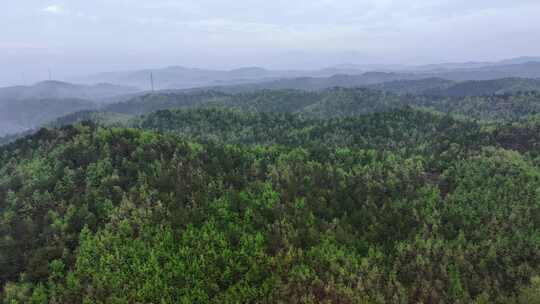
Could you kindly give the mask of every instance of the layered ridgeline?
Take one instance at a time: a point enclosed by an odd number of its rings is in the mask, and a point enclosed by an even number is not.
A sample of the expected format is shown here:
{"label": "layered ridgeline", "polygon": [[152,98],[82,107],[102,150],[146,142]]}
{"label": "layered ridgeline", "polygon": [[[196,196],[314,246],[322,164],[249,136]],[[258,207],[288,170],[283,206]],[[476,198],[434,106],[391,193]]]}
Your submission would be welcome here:
{"label": "layered ridgeline", "polygon": [[404,108],[358,116],[329,119],[308,118],[296,114],[267,112],[253,112],[221,107],[164,110],[119,123],[117,119],[113,120],[103,120],[103,116],[98,116],[100,124],[132,127],[140,129],[177,135],[184,139],[205,143],[252,145],[304,147],[321,151],[325,148],[336,148],[343,147],[397,152],[401,155],[421,155],[429,162],[430,166],[440,168],[445,166],[445,160],[472,155],[485,146],[489,146],[517,151],[537,162],[536,157],[540,156],[540,116],[529,116],[529,119],[519,122],[484,123],[470,118],[456,118],[447,114],[408,106]]}
{"label": "layered ridgeline", "polygon": [[540,79],[512,78],[508,78],[491,80],[477,81],[472,81],[456,82],[439,78],[427,78],[418,80],[402,80],[386,82],[370,86],[372,88],[388,91],[400,94],[411,94],[432,96],[453,97],[481,96],[492,95],[510,94],[514,93],[536,91],[540,91]]}
{"label": "layered ridgeline", "polygon": [[[347,116],[377,112],[407,105],[430,108],[439,111],[457,114],[469,114],[478,119],[518,119],[531,111],[536,111],[540,81],[533,79],[524,79],[514,78],[480,81],[455,82],[438,78],[432,78],[412,80],[395,80],[402,76],[389,73],[369,73],[361,76],[338,75],[328,78],[319,78],[315,80],[295,79],[279,80],[280,87],[273,83],[254,86],[220,87],[213,90],[197,89],[178,91],[162,91],[155,93],[128,93],[137,89],[110,85],[83,86],[59,82],[45,82],[29,87],[16,87],[0,89],[0,136],[22,132],[38,127],[57,118],[82,110],[90,110],[98,108],[105,112],[138,115],[150,113],[159,110],[180,107],[206,106],[213,104],[245,108],[257,111],[266,111],[300,113],[309,116],[324,118],[335,116]],[[306,80],[308,85],[301,85]]]}
{"label": "layered ridgeline", "polygon": [[122,103],[118,103],[105,107],[103,111],[137,116],[165,109],[216,106],[222,106],[233,107],[258,112],[274,112],[300,114],[305,117],[324,118],[342,117],[373,113],[401,108],[407,106],[421,107],[455,115],[464,115],[475,119],[492,121],[497,120],[513,120],[526,119],[528,115],[540,113],[540,91],[520,91],[512,93],[457,97],[435,96],[407,94],[398,94],[386,91],[366,88],[332,88],[321,91],[283,90],[264,90],[234,94],[217,91],[176,92],[147,94]]}
{"label": "layered ridgeline", "polygon": [[91,84],[104,82],[120,84],[150,89],[149,76],[153,74],[155,87],[161,89],[181,89],[198,87],[239,85],[244,88],[273,89],[295,88],[300,89],[319,89],[334,86],[362,86],[396,80],[415,80],[427,78],[441,78],[454,81],[485,80],[520,77],[525,78],[540,78],[540,58],[530,57],[506,60],[498,62],[479,62],[439,64],[420,66],[366,65],[345,64],[318,70],[269,70],[258,67],[249,67],[231,70],[209,70],[174,66],[158,69],[106,73],[74,78],[74,82]]}
{"label": "layered ridgeline", "polygon": [[[513,93],[455,97],[401,93],[365,88],[333,88],[321,91],[283,90],[266,90],[238,93],[229,93],[213,90],[194,90],[190,91],[149,93],[130,98],[126,101],[98,107],[94,102],[75,99],[18,101],[11,103],[0,104],[0,115],[3,119],[0,135],[11,135],[0,139],[0,144],[5,143],[29,133],[41,126],[59,126],[85,120],[114,123],[118,122],[124,124],[132,118],[164,109],[183,108],[193,108],[215,106],[235,108],[257,112],[272,112],[296,114],[306,118],[315,118],[322,119],[353,116],[387,111],[409,106],[462,116],[485,121],[513,121],[526,120],[529,115],[534,115],[540,111],[540,93],[536,91],[517,91]],[[412,84],[396,83],[395,86],[417,86]],[[95,108],[94,112],[88,111]]]}
{"label": "layered ridgeline", "polygon": [[314,91],[319,91],[335,87],[352,88],[362,87],[383,90],[401,94],[407,93],[421,95],[455,97],[489,95],[511,93],[523,91],[540,91],[540,80],[536,78],[503,78],[484,80],[470,80],[456,81],[451,78],[430,77],[423,75],[372,72],[360,75],[336,75],[324,78],[302,78],[282,79],[271,82],[247,85],[218,87],[214,88],[223,91],[233,93],[265,89],[294,89]]}
{"label": "layered ridgeline", "polygon": [[88,122],[58,129],[43,129],[35,134],[0,148],[0,281],[4,303],[493,303],[534,303],[540,292],[540,183],[538,123],[533,117],[525,123],[486,124],[412,108],[327,120],[285,113],[256,112],[222,108],[164,110],[128,122],[138,128],[104,127]]}

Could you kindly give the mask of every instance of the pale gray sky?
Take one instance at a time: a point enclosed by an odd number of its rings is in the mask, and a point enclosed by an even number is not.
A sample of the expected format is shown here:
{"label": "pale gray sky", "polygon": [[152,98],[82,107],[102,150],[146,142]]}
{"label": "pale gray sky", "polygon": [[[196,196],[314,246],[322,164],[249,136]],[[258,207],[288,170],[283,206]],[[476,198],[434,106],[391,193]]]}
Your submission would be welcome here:
{"label": "pale gray sky", "polygon": [[0,85],[34,81],[46,77],[49,65],[58,78],[77,74],[172,65],[209,68],[231,68],[255,65],[270,68],[315,68],[342,63],[395,63],[416,64],[448,61],[491,60],[520,56],[540,56],[540,0],[233,0],[15,0],[2,2],[0,10]]}

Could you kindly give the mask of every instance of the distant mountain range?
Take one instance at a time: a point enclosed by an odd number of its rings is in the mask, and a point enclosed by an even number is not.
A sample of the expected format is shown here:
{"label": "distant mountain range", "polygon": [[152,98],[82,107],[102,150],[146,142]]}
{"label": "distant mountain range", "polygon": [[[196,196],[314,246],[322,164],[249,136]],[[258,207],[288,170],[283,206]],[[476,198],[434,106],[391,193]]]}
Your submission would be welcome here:
{"label": "distant mountain range", "polygon": [[235,85],[239,84],[273,80],[273,79],[292,78],[306,75],[325,76],[330,76],[333,72],[316,72],[282,71],[273,71],[256,67],[242,68],[228,71],[210,70],[172,66],[161,69],[151,69],[135,71],[102,73],[94,75],[73,78],[71,81],[89,84],[100,82],[106,82],[139,87],[147,90],[151,89],[151,84],[150,75],[153,74],[155,89],[184,89],[196,87],[224,85]]}
{"label": "distant mountain range", "polygon": [[336,87],[351,88],[362,87],[382,90],[402,94],[416,94],[451,97],[456,96],[474,96],[510,93],[524,91],[540,91],[540,78],[521,78],[515,77],[480,80],[457,81],[423,74],[401,73],[369,72],[359,75],[336,75],[324,78],[308,77],[285,79],[259,83],[233,86],[211,87],[211,89],[229,93],[234,93],[267,89],[292,89],[316,91]]}
{"label": "distant mountain range", "polygon": [[[111,72],[73,78],[69,80],[78,83],[92,84],[104,82],[127,86],[138,87],[145,90],[151,89],[150,75],[153,75],[155,88],[160,90],[167,89],[184,89],[200,87],[225,86],[279,82],[285,79],[316,78],[328,78],[336,75],[361,76],[361,80],[355,80],[363,85],[378,82],[377,77],[381,78],[380,82],[391,80],[410,80],[426,78],[439,78],[456,81],[477,80],[486,80],[511,77],[540,78],[540,57],[520,57],[496,62],[481,62],[449,63],[415,66],[393,65],[365,65],[345,64],[318,70],[270,70],[258,67],[250,67],[231,70],[215,70],[191,68],[176,66],[158,69],[153,69],[119,72]],[[316,83],[318,80],[309,80]],[[392,75],[377,74],[384,73]]]}
{"label": "distant mountain range", "polygon": [[489,67],[493,67],[509,65],[522,64],[532,62],[540,62],[540,57],[524,56],[493,62],[476,62],[478,61],[462,62],[444,63],[421,65],[385,65],[369,64],[365,65],[349,64],[344,64],[333,67],[335,69],[348,69],[368,71],[385,71],[387,72],[392,71],[396,72],[398,71],[405,72],[403,71],[420,72],[433,72],[449,70],[470,69],[479,69]]}
{"label": "distant mountain range", "polygon": [[98,102],[106,98],[118,95],[134,93],[140,91],[138,88],[127,86],[121,86],[108,83],[100,83],[92,85],[81,85],[58,81],[44,81],[31,86],[16,86],[0,88],[0,104],[4,101],[24,100],[33,99],[52,99],[75,98],[92,100]]}
{"label": "distant mountain range", "polygon": [[419,74],[386,72],[369,72],[356,75],[338,74],[328,77],[302,77],[276,80],[264,82],[232,86],[214,87],[221,91],[236,92],[265,89],[288,89],[311,90],[320,90],[335,87],[345,87],[349,88],[356,87],[363,87],[390,82],[408,80],[406,81],[416,80],[420,80],[425,77]]}
{"label": "distant mountain range", "polygon": [[[31,86],[19,86],[0,88],[0,135],[16,133],[36,127],[67,114],[83,110],[92,110],[101,108],[130,106],[129,112],[149,113],[148,109],[170,108],[176,105],[179,99],[185,104],[198,104],[201,98],[208,102],[221,102],[224,97],[219,94],[234,94],[268,90],[294,89],[308,91],[320,91],[336,87],[351,88],[365,88],[400,94],[422,95],[427,98],[438,97],[458,97],[512,94],[517,92],[540,91],[540,58],[524,57],[493,63],[451,63],[410,68],[394,67],[396,71],[380,71],[364,72],[361,66],[345,65],[314,71],[273,71],[260,68],[245,68],[228,71],[220,71],[174,67],[163,69],[99,74],[87,78],[88,83],[96,82],[99,84],[78,84],[56,81],[44,81]],[[154,75],[158,92],[152,94],[148,90],[144,91],[144,82],[149,81],[150,72]],[[310,96],[300,94],[299,103]],[[197,91],[206,93],[197,95]],[[249,94],[242,97],[253,97]]]}

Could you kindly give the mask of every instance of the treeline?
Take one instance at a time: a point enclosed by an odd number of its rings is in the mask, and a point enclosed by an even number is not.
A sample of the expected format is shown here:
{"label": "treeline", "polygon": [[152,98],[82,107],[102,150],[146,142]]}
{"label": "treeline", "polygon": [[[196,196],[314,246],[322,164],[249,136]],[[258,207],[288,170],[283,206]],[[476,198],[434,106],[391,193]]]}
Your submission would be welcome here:
{"label": "treeline", "polygon": [[369,86],[371,88],[402,94],[410,94],[440,97],[468,97],[497,95],[512,94],[525,92],[540,91],[540,79],[518,78],[504,78],[500,79],[456,82],[440,78],[424,78],[426,79],[406,80],[400,80],[385,82]]}
{"label": "treeline", "polygon": [[215,91],[205,91],[159,94],[150,94],[125,102],[106,107],[103,111],[108,112],[136,115],[142,115],[165,109],[217,106],[233,107],[258,112],[271,112],[299,114],[305,117],[324,119],[338,117],[346,117],[387,111],[411,106],[424,108],[455,115],[460,115],[484,121],[507,121],[524,120],[530,115],[540,114],[540,93],[535,91],[525,92],[517,92],[510,94],[497,94],[481,96],[451,97],[407,94],[397,94],[385,91],[363,88],[333,88],[319,92],[313,92],[294,90],[268,90],[231,94]]}
{"label": "treeline", "polygon": [[421,155],[429,159],[440,161],[445,157],[451,159],[477,152],[483,146],[490,146],[519,151],[534,158],[540,154],[540,119],[534,118],[520,122],[494,123],[483,123],[469,118],[457,118],[451,115],[419,108],[407,107],[395,110],[351,117],[328,119],[307,118],[304,116],[285,113],[244,111],[235,108],[219,107],[206,108],[163,110],[131,120],[126,125],[163,133],[173,133],[187,139],[202,142],[228,143],[258,145],[278,145],[295,147],[300,146],[316,149],[322,147],[332,148],[345,147],[360,149],[372,149],[398,152],[403,155]]}
{"label": "treeline", "polygon": [[448,115],[408,107],[404,109],[359,116],[326,120],[307,118],[291,114],[246,112],[237,109],[221,108],[210,108],[163,110],[140,118],[133,122],[131,126],[137,126],[143,129],[179,135],[187,139],[205,143],[210,142],[222,144],[276,145],[294,147],[304,147],[319,151],[336,148],[373,149],[380,151],[393,151],[405,156],[421,155],[432,161],[441,161],[445,158],[452,159],[475,152],[483,145],[498,146],[492,131],[472,120],[456,119]]}
{"label": "treeline", "polygon": [[[295,89],[237,89],[226,87],[212,90],[198,89],[178,91],[167,91],[118,97],[121,102],[98,106],[94,102],[77,99],[13,100],[0,102],[0,136],[24,133],[29,130],[60,121],[76,120],[77,115],[83,116],[87,111],[97,111],[107,114],[105,120],[110,121],[115,116],[123,121],[129,116],[138,116],[166,109],[217,106],[237,107],[243,110],[300,114],[306,117],[323,119],[335,117],[353,116],[392,110],[408,106],[421,107],[455,115],[463,115],[480,120],[497,121],[523,120],[529,115],[538,113],[540,101],[540,81],[533,79],[524,79],[514,78],[485,81],[471,81],[458,83],[438,78],[429,78],[416,80],[399,80],[368,85],[363,88],[346,88],[334,87],[316,91],[306,91]],[[342,75],[334,78],[339,79],[348,77]]]}

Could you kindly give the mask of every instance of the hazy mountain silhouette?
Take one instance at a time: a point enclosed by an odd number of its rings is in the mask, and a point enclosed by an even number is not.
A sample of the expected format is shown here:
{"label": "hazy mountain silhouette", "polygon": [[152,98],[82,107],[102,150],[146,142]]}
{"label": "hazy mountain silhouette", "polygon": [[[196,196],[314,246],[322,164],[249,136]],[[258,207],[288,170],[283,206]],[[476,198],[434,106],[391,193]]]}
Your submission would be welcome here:
{"label": "hazy mountain silhouette", "polygon": [[44,81],[31,86],[16,86],[0,88],[0,103],[5,100],[47,99],[68,98],[78,98],[99,101],[105,98],[117,95],[133,93],[140,91],[138,88],[126,86],[120,86],[107,83],[101,83],[93,85],[81,85],[58,81]]}
{"label": "hazy mountain silhouette", "polygon": [[[152,69],[118,72],[110,72],[78,77],[72,81],[89,84],[106,82],[122,85],[139,87],[147,90],[151,89],[150,75],[152,74],[154,79],[154,85],[156,89],[183,89],[203,87],[241,85],[264,83],[266,87],[271,81],[279,89],[281,80],[302,79],[313,83],[312,86],[317,87],[317,80],[309,78],[324,78],[334,76],[338,78],[343,75],[354,76],[349,81],[364,84],[398,80],[412,80],[426,78],[440,78],[457,81],[474,80],[483,80],[514,77],[531,78],[540,77],[540,57],[519,57],[496,62],[481,62],[447,63],[415,66],[370,64],[366,65],[343,64],[323,69],[309,70],[271,70],[259,67],[247,67],[230,70],[217,70],[190,68],[179,66],[174,66],[158,69]],[[392,73],[391,76],[383,74],[366,74],[366,73]],[[379,76],[380,80],[372,80]]]}

